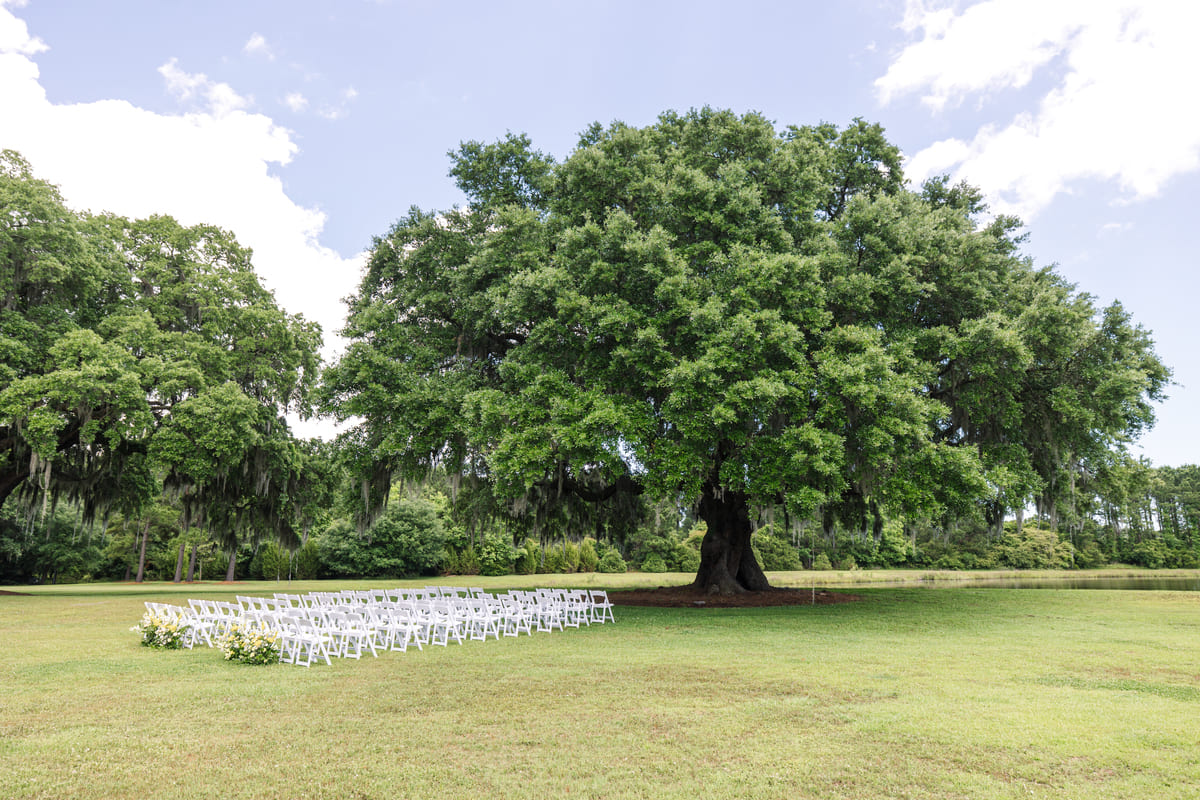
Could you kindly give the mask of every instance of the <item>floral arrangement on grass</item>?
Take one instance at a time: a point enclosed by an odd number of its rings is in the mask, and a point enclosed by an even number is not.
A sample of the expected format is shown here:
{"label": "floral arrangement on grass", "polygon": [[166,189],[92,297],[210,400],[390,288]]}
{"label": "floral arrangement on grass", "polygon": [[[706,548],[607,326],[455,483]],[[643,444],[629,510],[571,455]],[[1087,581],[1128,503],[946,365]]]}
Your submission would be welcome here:
{"label": "floral arrangement on grass", "polygon": [[131,627],[132,631],[140,634],[142,646],[164,649],[181,649],[185,639],[189,632],[190,626],[178,622],[170,615],[160,612],[154,612],[147,610],[138,626]]}
{"label": "floral arrangement on grass", "polygon": [[217,639],[217,647],[225,654],[225,659],[247,664],[259,665],[277,663],[280,657],[280,635],[270,630],[258,623],[234,623],[229,630]]}

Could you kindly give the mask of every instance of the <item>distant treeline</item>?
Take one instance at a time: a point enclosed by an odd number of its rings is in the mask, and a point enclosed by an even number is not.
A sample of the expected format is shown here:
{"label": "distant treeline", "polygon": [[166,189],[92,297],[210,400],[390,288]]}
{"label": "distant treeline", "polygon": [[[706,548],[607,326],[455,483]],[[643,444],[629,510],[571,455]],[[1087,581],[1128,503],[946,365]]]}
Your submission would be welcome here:
{"label": "distant treeline", "polygon": [[[235,558],[237,579],[267,580],[593,572],[696,572],[705,525],[684,508],[669,504],[640,504],[626,520],[586,518],[543,519],[539,531],[508,518],[471,516],[468,492],[452,505],[445,484],[434,483],[412,495],[395,492],[387,511],[362,534],[349,517],[332,519],[292,551],[271,540],[242,547]],[[1200,466],[1156,467],[1127,461],[1109,477],[1121,479],[1110,496],[1079,492],[1076,509],[1063,511],[1054,520],[1034,514],[1020,521],[1009,519],[1000,534],[981,517],[947,525],[886,519],[879,536],[838,524],[826,529],[818,518],[785,521],[779,511],[760,509],[753,541],[756,555],[766,571],[869,568],[1012,569],[1089,569],[1117,563],[1152,568],[1200,568]],[[135,580],[141,562],[144,580],[220,580],[225,578],[230,555],[201,529],[183,529],[181,509],[163,499],[144,519],[112,519],[106,527],[85,525],[78,510],[67,506],[30,517],[7,508],[0,517],[0,582],[19,583]],[[143,564],[141,554],[143,532],[148,537]]]}

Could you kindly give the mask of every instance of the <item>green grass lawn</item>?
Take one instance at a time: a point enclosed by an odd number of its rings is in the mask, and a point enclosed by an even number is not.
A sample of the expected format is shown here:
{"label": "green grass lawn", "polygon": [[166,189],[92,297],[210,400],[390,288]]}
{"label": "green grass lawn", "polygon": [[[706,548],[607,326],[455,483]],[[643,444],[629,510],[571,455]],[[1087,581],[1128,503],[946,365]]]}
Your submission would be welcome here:
{"label": "green grass lawn", "polygon": [[[23,596],[0,596],[0,798],[584,797],[593,798],[1195,798],[1200,790],[1200,594],[1179,592],[1014,590],[961,588],[854,588],[861,601],[842,605],[738,610],[618,608],[616,624],[334,662],[310,668],[227,664],[216,650],[161,652],[141,647],[129,628],[140,620],[143,600],[271,593],[279,584],[22,587]],[[666,583],[672,576],[561,576],[561,582],[611,586]],[[486,587],[549,585],[555,578],[471,579]],[[775,582],[805,585],[807,573]]]}

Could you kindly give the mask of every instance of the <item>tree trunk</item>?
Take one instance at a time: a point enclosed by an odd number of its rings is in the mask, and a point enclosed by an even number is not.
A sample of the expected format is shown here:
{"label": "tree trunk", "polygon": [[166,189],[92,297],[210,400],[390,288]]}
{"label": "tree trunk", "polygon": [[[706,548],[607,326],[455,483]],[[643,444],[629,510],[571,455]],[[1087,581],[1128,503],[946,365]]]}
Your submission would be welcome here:
{"label": "tree trunk", "polygon": [[748,591],[761,591],[771,588],[766,577],[756,560],[751,545],[751,529],[748,500],[745,494],[722,489],[711,480],[706,485],[699,506],[699,517],[707,523],[707,531],[701,545],[701,561],[693,587],[708,594],[733,594]]}
{"label": "tree trunk", "polygon": [[194,582],[194,577],[197,563],[199,543],[193,543],[190,556],[186,579],[189,583]]}
{"label": "tree trunk", "polygon": [[144,580],[145,563],[148,535],[151,525],[151,521],[148,517],[143,528],[138,563],[136,582],[140,583]]}
{"label": "tree trunk", "polygon": [[0,474],[0,509],[10,496],[30,474],[29,465],[29,459],[25,458],[15,467]]}
{"label": "tree trunk", "polygon": [[827,507],[822,507],[821,514],[821,518],[822,532],[829,550],[831,557],[836,556],[837,551],[836,532],[836,520],[832,510]]}
{"label": "tree trunk", "polygon": [[868,506],[871,518],[871,532],[876,548],[881,545],[884,526],[884,519],[880,508],[875,499],[871,499]]}
{"label": "tree trunk", "polygon": [[236,548],[231,550],[230,554],[228,567],[225,580],[228,582],[233,582],[236,578]]}
{"label": "tree trunk", "polygon": [[186,545],[185,541],[181,538],[177,558],[177,562],[173,580],[174,583],[181,583],[183,576],[183,568],[185,557],[185,553]]}

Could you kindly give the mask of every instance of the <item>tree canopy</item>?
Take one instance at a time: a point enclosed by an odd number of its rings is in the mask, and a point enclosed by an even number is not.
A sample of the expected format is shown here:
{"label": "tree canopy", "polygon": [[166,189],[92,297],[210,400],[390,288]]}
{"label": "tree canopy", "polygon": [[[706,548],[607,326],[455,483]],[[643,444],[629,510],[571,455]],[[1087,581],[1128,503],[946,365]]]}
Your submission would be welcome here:
{"label": "tree canopy", "polygon": [[490,146],[470,141],[451,154],[452,170],[471,205],[442,212],[411,211],[376,241],[344,332],[352,344],[325,378],[325,405],[340,418],[362,418],[346,440],[353,445],[368,505],[377,505],[394,476],[420,476],[436,465],[489,482],[501,497],[550,503],[569,497],[595,502],[634,493],[691,498],[707,527],[695,585],[706,591],[730,592],[768,587],[750,546],[752,508],[767,505],[880,531],[883,507],[900,517],[951,515],[984,505],[993,522],[1032,496],[1054,503],[1067,494],[1065,474],[1153,424],[1152,404],[1170,379],[1147,334],[1117,305],[1101,310],[1054,272],[1022,258],[1016,219],[987,218],[977,190],[938,179],[913,190],[904,181],[899,153],[878,126],[857,119],[841,131],[829,124],[778,129],[766,118],[709,109],[664,114],[650,126],[592,125],[561,164],[514,135]]}
{"label": "tree canopy", "polygon": [[34,507],[64,498],[82,505],[88,519],[112,506],[130,513],[156,497],[164,484],[180,494],[190,515],[209,519],[218,536],[232,542],[243,531],[289,537],[311,511],[305,494],[314,477],[306,468],[306,446],[292,439],[282,416],[288,409],[310,413],[309,393],[318,376],[320,327],[281,310],[251,269],[251,253],[228,232],[208,225],[186,227],[163,215],[134,221],[115,216],[80,214],[67,209],[55,187],[34,177],[27,162],[11,150],[2,152],[0,166],[0,505],[15,495]]}

